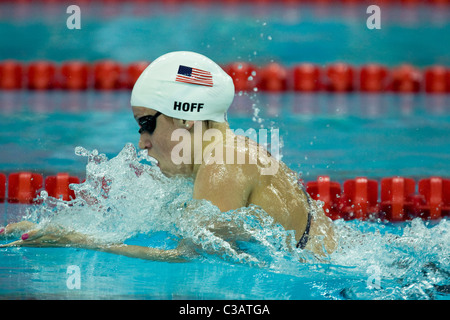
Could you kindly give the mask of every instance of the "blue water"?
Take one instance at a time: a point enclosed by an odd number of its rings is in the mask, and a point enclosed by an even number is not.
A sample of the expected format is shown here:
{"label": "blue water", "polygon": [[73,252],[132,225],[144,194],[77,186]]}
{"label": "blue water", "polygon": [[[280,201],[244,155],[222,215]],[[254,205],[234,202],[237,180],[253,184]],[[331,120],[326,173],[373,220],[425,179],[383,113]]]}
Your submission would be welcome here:
{"label": "blue water", "polygon": [[141,60],[152,60],[168,51],[185,50],[197,51],[211,57],[220,64],[240,60],[249,61],[261,65],[274,60],[287,65],[305,61],[326,64],[338,61],[350,62],[357,65],[370,62],[377,62],[392,66],[407,62],[420,67],[436,64],[449,65],[450,37],[450,13],[447,7],[429,6],[419,6],[410,8],[380,4],[382,29],[370,30],[365,25],[370,15],[366,13],[367,5],[330,6],[309,6],[304,4],[296,6],[270,5],[262,6],[241,5],[235,6],[220,5],[202,6],[183,5],[179,6],[166,6],[155,3],[140,6],[127,3],[106,6],[97,1],[79,4],[81,12],[81,30],[70,30],[66,29],[66,21],[69,16],[66,12],[67,4],[22,5],[0,4],[0,60],[13,58],[23,61],[46,59],[53,61],[78,60],[94,61],[102,59],[111,59],[126,63]]}
{"label": "blue water", "polygon": [[[9,204],[0,204],[1,220],[14,221],[19,210],[44,226],[48,223],[70,226],[103,239],[117,240],[163,248],[173,248],[180,239],[188,239],[201,249],[185,263],[153,262],[74,248],[13,248],[0,251],[0,298],[39,299],[363,299],[449,299],[450,273],[450,229],[448,218],[431,222],[418,219],[400,224],[353,221],[335,221],[340,240],[339,249],[325,261],[315,259],[298,250],[288,254],[282,242],[288,231],[270,223],[270,219],[261,212],[262,221],[246,212],[222,213],[203,203],[190,217],[181,216],[176,206],[190,199],[189,185],[181,181],[170,184],[142,176],[137,178],[129,168],[141,166],[154,175],[154,167],[132,155],[132,144],[137,145],[137,127],[129,108],[129,92],[32,92],[24,91],[0,92],[0,171],[6,173],[28,170],[46,175],[68,172],[88,181],[79,187],[99,199],[99,206],[88,206],[79,201],[68,207],[63,201],[46,200],[42,206],[19,209]],[[14,58],[23,61],[46,59],[58,62],[73,59],[92,61],[107,58],[126,63],[138,60],[151,60],[170,50],[195,50],[210,56],[221,64],[241,60],[263,65],[273,60],[287,65],[307,61],[325,64],[340,60],[355,64],[378,62],[391,66],[406,62],[422,67],[436,63],[449,64],[449,11],[426,6],[409,10],[399,6],[382,7],[382,30],[368,30],[365,26],[367,15],[363,6],[322,7],[304,6],[285,8],[281,6],[258,6],[162,7],[155,4],[137,8],[129,4],[114,6],[82,5],[82,30],[67,30],[65,6],[52,4],[23,6],[0,3],[0,59]],[[238,95],[228,115],[231,129],[279,128],[282,141],[281,158],[307,181],[324,174],[339,182],[359,176],[377,178],[400,175],[418,179],[434,175],[448,177],[450,166],[450,104],[448,95],[336,94],[252,94]],[[212,236],[201,238],[213,216],[228,219],[243,225],[250,224],[255,235],[254,241],[233,245]],[[84,156],[74,155],[77,145],[106,155],[95,165]],[[67,282],[71,265],[79,267],[81,287],[71,289]],[[95,181],[104,177],[112,180],[110,197],[103,197]],[[272,233],[271,242],[264,242],[267,232]]]}
{"label": "blue water", "polygon": [[[400,248],[394,247],[384,252],[390,255],[399,255],[394,265],[382,264],[380,254],[383,248],[374,248],[365,255],[366,263],[351,261],[347,266],[327,264],[299,264],[286,270],[272,270],[225,262],[215,256],[179,264],[147,261],[98,252],[68,248],[19,248],[2,251],[0,262],[0,294],[1,298],[26,299],[225,299],[288,300],[311,299],[317,300],[342,299],[449,299],[448,264],[437,262],[436,253],[417,252],[410,255],[406,252],[402,252],[406,247]],[[69,276],[66,269],[73,264],[80,267],[81,289],[69,289],[66,282]],[[380,287],[367,287],[373,282],[369,277],[377,275],[372,266],[380,266]],[[387,227],[383,232],[399,233],[398,227]],[[442,250],[438,243],[434,243],[434,251]],[[353,254],[362,248],[355,247]],[[353,227],[364,229],[367,225]],[[448,224],[439,229],[449,228]],[[370,262],[370,255],[375,256]]]}
{"label": "blue water", "polygon": [[[44,204],[27,208],[26,219],[39,223],[42,229],[49,225],[70,228],[91,236],[104,243],[122,242],[166,249],[174,248],[180,239],[193,244],[196,252],[185,255],[188,261],[181,263],[152,262],[81,249],[63,248],[14,248],[2,249],[0,295],[5,298],[34,299],[302,299],[449,299],[449,244],[450,228],[448,219],[430,222],[419,219],[399,224],[339,220],[334,222],[339,239],[339,248],[327,257],[317,258],[286,243],[289,233],[262,211],[240,210],[222,213],[209,203],[192,201],[192,185],[182,179],[164,179],[157,168],[145,163],[144,158],[138,158],[131,143],[112,159],[93,151],[78,149],[78,154],[89,158],[86,169],[87,181],[74,187],[78,198],[69,205],[65,201],[48,198],[43,194]],[[233,243],[211,234],[208,229],[216,220],[238,225],[252,235],[252,240]],[[79,287],[73,288],[68,284],[73,266],[79,269]],[[194,206],[189,215],[178,209],[187,203]],[[98,201],[90,204],[82,199],[79,194],[87,194]],[[105,192],[100,182],[107,178],[109,191]]]}
{"label": "blue water", "polygon": [[[301,172],[306,180],[313,180],[319,175],[325,174],[340,181],[358,176],[367,176],[375,178],[398,175],[420,178],[436,175],[446,177],[450,171],[450,140],[446,138],[450,132],[449,95],[396,95],[392,94],[370,95],[356,93],[343,95],[325,94],[310,95],[306,94],[286,94],[280,95],[253,93],[248,95],[237,95],[229,113],[229,121],[232,129],[279,128],[283,146],[280,151],[283,160],[293,169]],[[114,156],[129,142],[138,145],[137,125],[132,116],[129,104],[129,92],[90,92],[72,93],[56,92],[0,92],[1,113],[0,122],[0,137],[2,146],[7,150],[0,158],[0,165],[3,172],[12,172],[20,170],[29,170],[54,174],[58,172],[67,172],[84,178],[85,162],[74,156],[74,147],[81,146]]]}

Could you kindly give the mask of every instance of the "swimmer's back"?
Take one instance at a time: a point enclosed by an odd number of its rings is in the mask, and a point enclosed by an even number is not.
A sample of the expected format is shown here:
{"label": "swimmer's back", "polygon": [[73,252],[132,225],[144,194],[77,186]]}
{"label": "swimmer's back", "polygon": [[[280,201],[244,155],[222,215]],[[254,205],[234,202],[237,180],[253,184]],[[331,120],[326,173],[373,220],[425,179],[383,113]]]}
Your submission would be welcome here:
{"label": "swimmer's back", "polygon": [[[298,183],[296,175],[283,163],[276,160],[267,152],[258,153],[258,164],[203,164],[198,171],[194,188],[194,198],[209,200],[223,211],[229,211],[253,204],[262,208],[287,230],[294,230],[297,243],[308,230],[309,232],[305,248],[319,254],[323,253],[322,243],[328,252],[334,251],[335,247],[334,234],[331,221],[317,205],[314,201],[309,202],[305,193]],[[269,174],[262,174],[262,163],[268,165],[274,165],[274,161],[277,161],[277,170]],[[240,152],[249,152],[250,148],[242,149],[234,148],[236,155]],[[309,214],[311,218],[309,229],[307,230]],[[257,144],[253,141],[248,139],[247,144]],[[323,242],[320,238],[324,238]]]}

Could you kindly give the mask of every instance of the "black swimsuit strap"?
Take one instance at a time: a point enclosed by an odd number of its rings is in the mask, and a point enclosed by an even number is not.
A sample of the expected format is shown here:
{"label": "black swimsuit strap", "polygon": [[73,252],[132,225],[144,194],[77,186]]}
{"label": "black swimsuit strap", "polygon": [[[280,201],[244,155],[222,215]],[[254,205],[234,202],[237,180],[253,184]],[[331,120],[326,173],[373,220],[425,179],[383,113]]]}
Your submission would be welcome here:
{"label": "black swimsuit strap", "polygon": [[303,190],[307,199],[310,209],[308,212],[308,216],[307,223],[304,234],[302,236],[299,241],[297,245],[297,248],[303,249],[305,248],[309,238],[309,234],[312,216],[311,211],[311,198],[307,192],[305,191],[307,190]]}

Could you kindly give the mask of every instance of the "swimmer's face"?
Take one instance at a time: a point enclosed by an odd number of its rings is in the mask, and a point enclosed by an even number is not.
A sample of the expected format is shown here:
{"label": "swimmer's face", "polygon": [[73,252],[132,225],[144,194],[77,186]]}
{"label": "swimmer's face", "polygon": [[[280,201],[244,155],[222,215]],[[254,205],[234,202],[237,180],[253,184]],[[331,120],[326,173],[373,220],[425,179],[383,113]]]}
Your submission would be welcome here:
{"label": "swimmer's face", "polygon": [[[158,165],[163,173],[168,176],[172,176],[178,174],[189,174],[192,170],[192,166],[183,164],[179,165],[174,164],[171,158],[172,149],[180,142],[176,141],[171,141],[171,136],[173,131],[180,128],[180,120],[165,116],[166,115],[161,114],[153,121],[156,121],[153,133],[144,130],[140,130],[139,148],[148,150],[148,155],[154,158],[158,161]],[[138,123],[140,118],[147,116],[153,116],[157,114],[156,110],[143,107],[137,107],[133,106],[132,108],[134,117]]]}

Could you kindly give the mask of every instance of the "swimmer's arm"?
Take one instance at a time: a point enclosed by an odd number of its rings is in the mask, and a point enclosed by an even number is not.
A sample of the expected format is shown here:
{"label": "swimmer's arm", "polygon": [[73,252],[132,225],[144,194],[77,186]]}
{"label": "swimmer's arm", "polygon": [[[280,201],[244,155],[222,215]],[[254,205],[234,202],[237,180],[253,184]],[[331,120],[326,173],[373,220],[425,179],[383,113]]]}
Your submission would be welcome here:
{"label": "swimmer's arm", "polygon": [[[254,173],[248,165],[209,164],[200,168],[197,174],[194,186],[193,198],[207,200],[217,207],[223,212],[234,210],[248,206],[248,199],[253,188],[253,177]],[[232,222],[216,221],[210,230],[215,234],[221,238],[234,241],[238,240],[247,241],[251,238],[249,234]]]}
{"label": "swimmer's arm", "polygon": [[21,239],[4,245],[0,245],[0,248],[17,247],[73,247],[105,252],[136,258],[158,261],[173,262],[183,262],[187,260],[182,257],[180,248],[169,250],[164,250],[148,247],[134,245],[116,244],[110,244],[106,245],[97,243],[91,238],[86,235],[77,232],[62,230],[60,228],[50,227],[42,229],[31,229],[36,227],[35,223],[23,222],[8,225],[0,234],[5,238],[9,236],[16,236],[22,232],[27,232],[22,234]]}

